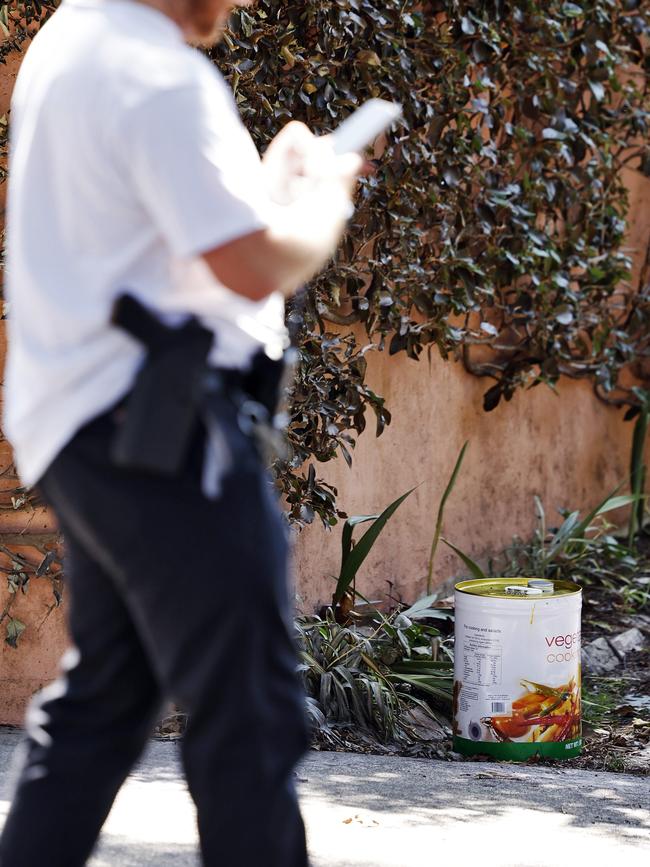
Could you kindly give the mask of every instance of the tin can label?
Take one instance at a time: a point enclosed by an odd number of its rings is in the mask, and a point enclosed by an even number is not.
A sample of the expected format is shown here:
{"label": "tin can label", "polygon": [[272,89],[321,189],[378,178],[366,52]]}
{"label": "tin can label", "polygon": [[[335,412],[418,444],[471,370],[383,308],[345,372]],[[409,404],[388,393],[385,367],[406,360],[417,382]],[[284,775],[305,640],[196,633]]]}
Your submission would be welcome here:
{"label": "tin can label", "polygon": [[525,758],[536,753],[560,758],[578,754],[581,746],[580,654],[580,595],[547,599],[542,597],[495,599],[456,593],[454,716],[455,748],[467,753],[485,752],[505,758]]}

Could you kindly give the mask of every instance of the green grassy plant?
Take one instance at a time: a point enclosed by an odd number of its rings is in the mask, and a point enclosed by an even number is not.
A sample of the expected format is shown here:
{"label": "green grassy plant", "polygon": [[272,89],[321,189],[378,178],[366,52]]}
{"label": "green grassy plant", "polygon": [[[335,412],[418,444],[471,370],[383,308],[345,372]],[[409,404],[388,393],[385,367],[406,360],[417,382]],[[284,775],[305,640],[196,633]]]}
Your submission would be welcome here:
{"label": "green grassy plant", "polygon": [[441,632],[422,621],[429,616],[421,605],[413,614],[413,619],[405,612],[396,611],[387,616],[378,610],[372,611],[363,626],[338,624],[332,616],[300,618],[296,623],[301,661],[300,669],[309,699],[308,709],[313,723],[325,731],[336,725],[349,725],[370,732],[381,741],[406,741],[418,739],[408,712],[416,708],[435,719],[434,705],[450,712],[453,675],[451,659],[438,660],[433,658]]}
{"label": "green grassy plant", "polygon": [[454,487],[464,459],[469,442],[465,442],[460,452],[450,478],[442,496],[438,509],[434,534],[431,546],[428,565],[427,580],[427,594],[430,595],[432,590],[434,559],[441,536],[444,517],[444,512],[447,501]]}
{"label": "green grassy plant", "polygon": [[[345,522],[342,535],[342,553],[340,570],[332,601],[333,607],[340,603],[345,595],[355,583],[358,570],[370,552],[378,537],[391,517],[408,496],[413,492],[412,488],[393,502],[379,515],[365,515],[349,517]],[[364,534],[354,546],[352,536],[355,526],[371,521],[371,526]]]}

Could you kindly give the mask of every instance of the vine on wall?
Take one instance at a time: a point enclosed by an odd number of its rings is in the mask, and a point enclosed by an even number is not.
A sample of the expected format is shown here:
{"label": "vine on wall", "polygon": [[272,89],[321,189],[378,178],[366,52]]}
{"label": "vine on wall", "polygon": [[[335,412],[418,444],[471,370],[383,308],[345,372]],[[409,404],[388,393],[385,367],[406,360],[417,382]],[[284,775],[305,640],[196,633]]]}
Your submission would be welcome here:
{"label": "vine on wall", "polygon": [[[342,455],[348,462],[371,409],[379,434],[391,419],[382,399],[366,383],[367,353],[378,349],[419,359],[425,350],[463,361],[470,372],[492,379],[483,399],[486,411],[511,398],[518,388],[556,382],[561,375],[591,377],[600,396],[635,404],[634,392],[619,392],[622,371],[633,362],[641,375],[649,350],[650,282],[645,268],[639,285],[633,286],[625,244],[627,196],[621,172],[626,166],[650,176],[648,58],[650,7],[640,0],[519,0],[305,0],[298,2],[261,1],[236,11],[223,43],[210,54],[231,82],[241,112],[261,150],[288,119],[301,119],[317,132],[328,132],[368,97],[395,99],[404,105],[404,119],[376,154],[377,173],[361,182],[357,211],[335,260],[310,286],[306,301],[290,305],[288,319],[300,347],[301,363],[292,397],[290,436],[292,457],[279,467],[278,484],[286,496],[291,520],[304,524],[318,515],[327,525],[337,521],[336,492],[317,477],[316,464]],[[34,4],[1,6],[15,16],[23,9],[23,24],[9,27],[14,35],[52,8]],[[360,343],[352,324],[365,328],[366,341]]]}
{"label": "vine on wall", "polygon": [[294,313],[301,327],[302,370],[294,396],[291,439],[296,459],[279,474],[283,490],[290,493],[293,519],[309,520],[312,510],[331,522],[334,508],[330,494],[315,482],[313,463],[308,473],[299,473],[304,460],[348,455],[369,406],[379,414],[379,433],[386,421],[383,404],[365,387],[365,346],[345,326],[362,322],[371,345],[418,360],[425,348],[462,360],[469,371],[493,379],[483,398],[486,411],[511,398],[518,387],[556,382],[561,375],[592,377],[602,396],[614,392],[626,365],[648,357],[648,281],[630,285],[630,260],[624,247],[628,198],[621,173],[626,165],[650,175],[648,63],[649,7],[639,1],[545,2],[366,0],[290,3],[261,0],[254,9],[239,9],[226,40],[212,55],[235,89],[239,106],[261,149],[289,118],[298,118],[320,133],[333,129],[353,108],[374,95],[402,102],[406,121],[389,137],[374,176],[362,182],[356,215],[336,260],[312,285],[308,308]]}

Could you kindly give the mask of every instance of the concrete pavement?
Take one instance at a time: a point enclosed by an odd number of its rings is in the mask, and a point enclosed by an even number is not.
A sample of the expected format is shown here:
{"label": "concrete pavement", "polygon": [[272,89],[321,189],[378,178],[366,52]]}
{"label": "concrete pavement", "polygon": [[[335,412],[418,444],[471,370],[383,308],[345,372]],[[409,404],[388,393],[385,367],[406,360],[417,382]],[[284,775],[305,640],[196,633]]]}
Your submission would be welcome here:
{"label": "concrete pavement", "polygon": [[[298,771],[298,781],[309,837],[314,867],[466,867],[570,867],[578,863],[607,867],[617,862],[629,867],[646,867],[650,862],[650,778],[562,769],[497,764],[436,761],[311,752]],[[178,743],[153,741],[144,757],[123,788],[106,825],[91,867],[198,867],[193,807],[181,775]],[[0,826],[8,806],[7,778],[10,756],[18,740],[17,732],[0,731]]]}

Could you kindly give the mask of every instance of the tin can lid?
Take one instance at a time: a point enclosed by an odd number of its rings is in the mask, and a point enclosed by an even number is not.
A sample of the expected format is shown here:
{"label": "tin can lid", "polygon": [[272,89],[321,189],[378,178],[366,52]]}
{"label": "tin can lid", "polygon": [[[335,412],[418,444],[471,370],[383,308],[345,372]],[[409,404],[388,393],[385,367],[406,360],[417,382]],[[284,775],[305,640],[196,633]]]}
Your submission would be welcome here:
{"label": "tin can lid", "polygon": [[[548,582],[544,579],[512,578],[489,578],[485,579],[473,579],[460,582],[455,585],[455,591],[475,596],[509,599],[528,599],[532,597],[548,599],[573,595],[582,593],[581,588],[573,582],[561,580],[561,581]],[[531,586],[531,581],[548,583],[552,585],[552,590],[539,586]]]}
{"label": "tin can lid", "polygon": [[528,588],[535,588],[540,590],[546,594],[550,594],[554,592],[554,583],[547,579],[533,579],[528,581]]}

